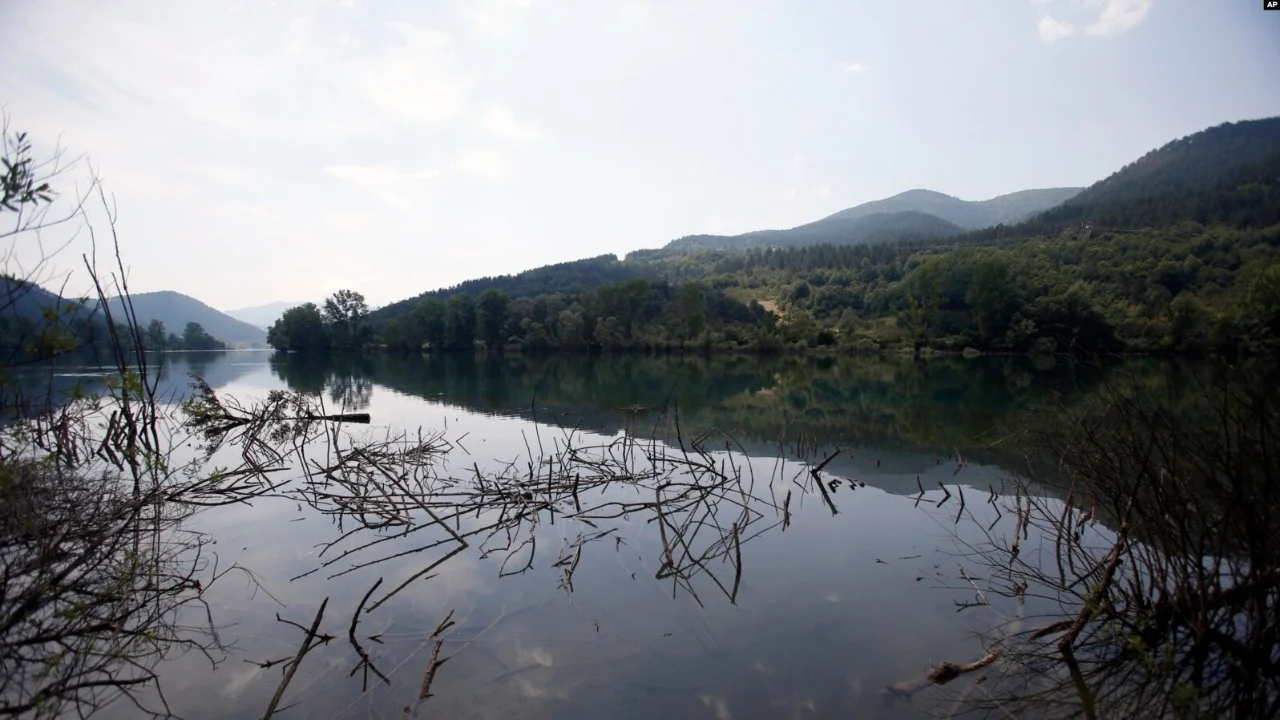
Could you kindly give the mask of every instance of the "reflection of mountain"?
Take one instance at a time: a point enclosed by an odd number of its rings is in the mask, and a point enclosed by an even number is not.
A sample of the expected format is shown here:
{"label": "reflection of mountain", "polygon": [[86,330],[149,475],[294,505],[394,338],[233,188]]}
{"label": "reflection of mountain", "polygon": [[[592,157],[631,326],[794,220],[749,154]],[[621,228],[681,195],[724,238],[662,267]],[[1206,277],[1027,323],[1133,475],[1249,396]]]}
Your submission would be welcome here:
{"label": "reflection of mountain", "polygon": [[377,358],[341,368],[293,356],[272,358],[273,369],[294,389],[333,388],[335,377],[360,376],[396,391],[489,414],[534,419],[533,401],[536,395],[536,420],[611,435],[625,430],[673,443],[678,439],[673,413],[662,413],[663,407],[679,411],[680,435],[687,441],[714,430],[733,436],[751,455],[775,456],[781,444],[789,456],[817,457],[837,446],[846,450],[828,469],[839,475],[895,475],[911,479],[893,492],[915,492],[914,474],[925,472],[958,450],[968,459],[1001,464],[999,440],[1024,425],[1035,408],[1053,408],[1093,387],[1102,375],[1097,370],[1053,360],[1039,362],[1026,358],[938,359],[923,363],[894,359],[836,359],[560,355],[544,357],[490,358],[439,356],[424,358]]}
{"label": "reflection of mountain", "polygon": [[[148,376],[156,380],[156,396],[163,402],[180,403],[192,396],[192,375],[202,377],[215,389],[223,387],[251,372],[255,365],[265,363],[269,353],[265,351],[214,351],[149,354]],[[75,357],[61,359],[13,373],[7,386],[2,389],[4,407],[12,407],[19,398],[26,398],[35,408],[50,404],[61,406],[76,388],[90,395],[106,392],[108,378],[114,375],[114,370],[90,358]]]}

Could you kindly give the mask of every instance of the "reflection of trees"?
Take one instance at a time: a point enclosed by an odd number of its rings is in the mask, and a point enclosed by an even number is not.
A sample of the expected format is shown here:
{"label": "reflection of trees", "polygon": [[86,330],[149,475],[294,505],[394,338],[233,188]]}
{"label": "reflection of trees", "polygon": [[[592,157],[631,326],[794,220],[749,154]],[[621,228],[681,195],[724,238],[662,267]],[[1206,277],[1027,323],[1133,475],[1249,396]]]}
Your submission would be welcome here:
{"label": "reflection of trees", "polygon": [[[965,556],[988,577],[984,596],[1004,618],[986,640],[988,656],[967,666],[941,664],[922,680],[894,688],[905,695],[932,688],[918,699],[943,713],[971,710],[1002,717],[1026,712],[1041,717],[1275,717],[1280,711],[1280,515],[1280,444],[1280,400],[1273,371],[1262,367],[1250,381],[1237,369],[1228,379],[1208,377],[1190,394],[1173,394],[1140,378],[1113,386],[1093,403],[1055,421],[1039,437],[1044,456],[1053,459],[1065,484],[1065,502],[1028,495],[1021,483],[1003,501],[1005,517],[964,545]],[[983,675],[944,695],[931,686],[981,668]],[[1196,380],[1174,376],[1172,386]]]}
{"label": "reflection of trees", "polygon": [[367,408],[372,396],[373,380],[370,364],[371,360],[367,358],[346,356],[336,357],[297,354],[273,356],[269,361],[273,371],[283,379],[292,391],[314,394],[326,393],[330,402],[340,410],[359,410]]}
{"label": "reflection of trees", "polygon": [[[566,354],[502,358],[449,355],[375,358],[359,370],[378,384],[403,392],[484,412],[531,418],[531,401],[536,395],[542,416],[571,417],[583,427],[610,435],[634,422],[651,426],[665,408],[677,407],[690,433],[721,427],[745,442],[813,446],[894,446],[950,452],[958,448],[979,459],[987,446],[1021,427],[1021,418],[1032,409],[1085,395],[1103,376],[1101,370],[1062,359],[992,358],[969,360],[942,358],[921,362],[897,358],[696,357]],[[273,368],[296,391],[319,386],[306,378],[332,374],[332,364],[317,369],[317,361],[293,355],[273,360]],[[672,428],[666,425],[662,437],[670,441]]]}
{"label": "reflection of trees", "polygon": [[0,436],[0,648],[0,715],[55,717],[71,713],[84,716],[115,700],[129,700],[144,714],[169,715],[167,704],[156,684],[155,664],[182,652],[197,651],[217,662],[222,647],[201,595],[232,567],[219,570],[207,557],[207,538],[182,526],[200,507],[237,502],[257,492],[256,478],[201,471],[203,466],[180,463],[174,457],[173,421],[157,398],[158,377],[143,354],[117,351],[114,370],[97,396],[78,387],[50,402],[12,406]]}

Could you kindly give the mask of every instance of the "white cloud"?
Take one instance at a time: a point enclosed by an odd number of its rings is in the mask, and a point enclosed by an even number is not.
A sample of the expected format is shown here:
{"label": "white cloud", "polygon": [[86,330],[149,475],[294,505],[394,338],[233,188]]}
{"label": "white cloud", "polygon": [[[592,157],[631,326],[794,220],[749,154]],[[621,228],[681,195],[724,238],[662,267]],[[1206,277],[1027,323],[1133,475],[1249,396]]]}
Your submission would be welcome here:
{"label": "white cloud", "polygon": [[830,196],[832,192],[830,186],[825,185],[818,187],[816,191],[819,196],[825,198]]}
{"label": "white cloud", "polygon": [[1072,23],[1058,19],[1046,14],[1039,21],[1038,28],[1040,39],[1047,44],[1053,44],[1072,35],[1075,29]]}
{"label": "white cloud", "polygon": [[1104,36],[1121,34],[1135,27],[1143,21],[1154,4],[1154,0],[1088,0],[1090,6],[1101,6],[1101,10],[1096,21],[1085,28],[1089,35]]}
{"label": "white cloud", "polygon": [[360,91],[371,104],[384,113],[412,122],[446,123],[456,119],[463,112],[472,84],[471,78],[456,71],[447,52],[450,40],[444,33],[406,23],[397,22],[387,25],[401,42],[389,45],[379,56],[354,62],[352,66],[353,77]]}
{"label": "white cloud", "polygon": [[537,139],[541,134],[539,128],[532,124],[522,124],[516,121],[510,110],[500,105],[491,104],[487,109],[481,122],[481,126],[490,133],[502,138],[519,142],[525,142]]}
{"label": "white cloud", "polygon": [[407,196],[417,191],[416,185],[421,182],[433,179],[441,175],[439,169],[405,172],[384,164],[372,165],[340,165],[328,166],[323,169],[326,173],[360,189],[370,192],[387,204],[402,210],[411,208],[411,202]]}
{"label": "white cloud", "polygon": [[374,215],[363,213],[330,212],[321,214],[317,217],[323,225],[334,230],[349,231],[356,231],[376,226],[377,219]]}
{"label": "white cloud", "polygon": [[794,189],[789,189],[782,193],[779,198],[781,202],[788,203],[793,202],[798,196],[798,190]]}
{"label": "white cloud", "polygon": [[528,9],[531,5],[531,0],[480,0],[479,7],[473,14],[476,29],[482,34],[498,38],[509,36],[513,30],[515,15],[520,12]]}
{"label": "white cloud", "polygon": [[491,180],[503,179],[509,172],[506,156],[499,150],[491,148],[474,148],[460,151],[455,159],[454,168],[463,173]]}
{"label": "white cloud", "polygon": [[328,166],[324,168],[324,172],[357,186],[368,188],[395,186],[411,182],[434,179],[442,173],[437,169],[423,171],[405,172],[384,164],[374,165],[354,165]]}
{"label": "white cloud", "polygon": [[793,152],[788,157],[789,162],[793,170],[798,171],[803,171],[806,166],[806,158],[801,152]]}
{"label": "white cloud", "polygon": [[842,70],[846,75],[854,76],[862,74],[866,72],[868,68],[865,64],[858,62],[851,62],[842,65]]}

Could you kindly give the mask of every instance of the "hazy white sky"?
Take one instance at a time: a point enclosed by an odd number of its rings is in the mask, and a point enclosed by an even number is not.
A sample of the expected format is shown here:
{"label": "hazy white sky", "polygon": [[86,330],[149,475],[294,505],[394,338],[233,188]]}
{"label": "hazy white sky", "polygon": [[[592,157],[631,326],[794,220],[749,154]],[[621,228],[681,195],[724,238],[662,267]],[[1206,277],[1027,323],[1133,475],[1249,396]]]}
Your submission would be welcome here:
{"label": "hazy white sky", "polygon": [[0,98],[16,126],[89,155],[116,196],[133,291],[175,289],[224,309],[282,300],[316,300],[341,287],[357,289],[375,306],[463,280],[595,255],[658,246],[681,235],[793,226],[866,201],[920,186],[975,200],[1026,188],[1090,184],[1168,140],[1223,122],[1280,114],[1280,13],[1264,13],[1258,0],[777,0],[470,0],[425,2],[360,0],[205,2],[0,2],[0,47],[6,48]]}

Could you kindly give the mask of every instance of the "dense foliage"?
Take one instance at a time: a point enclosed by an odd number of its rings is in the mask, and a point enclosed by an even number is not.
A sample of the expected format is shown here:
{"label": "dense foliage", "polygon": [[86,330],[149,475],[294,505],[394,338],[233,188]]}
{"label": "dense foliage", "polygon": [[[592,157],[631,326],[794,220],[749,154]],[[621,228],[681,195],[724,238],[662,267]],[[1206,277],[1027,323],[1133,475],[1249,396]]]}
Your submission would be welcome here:
{"label": "dense foliage", "polygon": [[201,351],[226,349],[226,344],[210,335],[199,322],[187,322],[181,336],[168,332],[163,322],[157,319],[152,319],[142,336],[143,346],[149,350],[190,350]]}
{"label": "dense foliage", "polygon": [[577,293],[550,293],[513,300],[499,291],[423,300],[414,311],[394,317],[383,329],[382,340],[393,350],[500,348],[542,349],[697,349],[773,350],[827,347],[855,352],[898,347],[1016,352],[1264,353],[1280,348],[1280,225],[1254,231],[1188,225],[1131,233],[1072,233],[1002,245],[935,247],[897,245],[812,247],[739,253],[708,252],[683,256],[678,271],[701,278],[678,284],[632,280]]}
{"label": "dense foliage", "polygon": [[360,293],[343,289],[326,299],[322,308],[309,302],[287,310],[268,331],[267,340],[274,349],[316,354],[328,352],[347,353],[358,351],[370,343],[371,329],[368,322],[369,310],[364,297]]}

